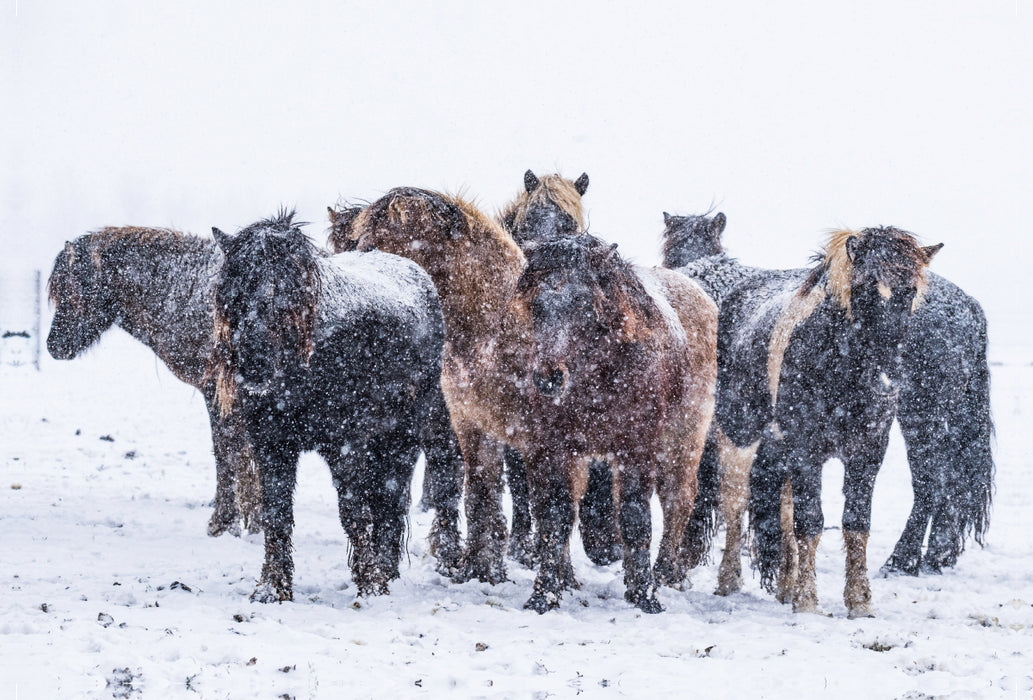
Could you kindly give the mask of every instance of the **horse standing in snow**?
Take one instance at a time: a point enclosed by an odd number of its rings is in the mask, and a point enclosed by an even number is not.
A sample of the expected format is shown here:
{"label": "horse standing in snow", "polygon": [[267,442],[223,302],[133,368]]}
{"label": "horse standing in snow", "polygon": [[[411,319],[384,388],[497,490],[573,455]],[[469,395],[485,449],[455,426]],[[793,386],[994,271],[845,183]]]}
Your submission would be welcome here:
{"label": "horse standing in snow", "polygon": [[[842,525],[846,549],[846,582],[844,597],[850,618],[873,615],[865,558],[874,481],[884,456],[903,376],[902,348],[909,324],[927,292],[926,267],[940,246],[920,248],[910,234],[895,228],[869,228],[860,232],[834,231],[814,269],[757,274],[736,287],[722,304],[719,328],[719,380],[716,419],[731,464],[738,464],[723,475],[745,493],[745,477],[749,474],[751,522],[763,584],[772,588],[779,566],[779,598],[791,597],[795,611],[816,611],[815,554],[824,523],[821,506],[821,471],[825,461],[836,456],[843,461],[845,502]],[[788,534],[785,508],[792,498],[792,536]]]}
{"label": "horse standing in snow", "polygon": [[350,253],[330,257],[320,253],[292,220],[293,212],[253,224],[232,237],[212,229],[226,257],[217,279],[215,327],[217,339],[210,370],[217,383],[220,406],[226,411],[238,401],[262,480],[265,560],[260,581],[251,599],[267,602],[292,599],[292,561],[293,497],[299,453],[314,449],[328,462],[338,496],[340,518],[353,547],[350,564],[359,595],[387,594],[389,582],[399,576],[413,466],[421,446],[421,434],[440,391],[439,378],[444,328],[437,295],[428,276],[409,261],[380,253]]}
{"label": "horse standing in snow", "polygon": [[[884,569],[916,575],[920,568],[936,571],[955,563],[970,532],[981,544],[988,526],[994,469],[990,441],[992,435],[985,317],[979,303],[942,276],[927,272],[929,286],[923,303],[916,311],[904,340],[903,371],[897,416],[905,440],[912,476],[914,497],[911,515]],[[740,281],[767,270],[745,266],[726,254],[720,239],[725,226],[725,216],[672,216],[664,212],[664,265],[697,280],[720,305]],[[683,545],[689,567],[704,560],[715,523],[719,487],[716,440],[709,440],[700,468],[700,492]],[[738,542],[746,493],[721,492],[720,499],[729,542]],[[724,594],[739,589],[739,555],[726,546],[718,592]],[[929,544],[923,561],[922,543],[929,529]]]}
{"label": "horse standing in snow", "polygon": [[[496,220],[521,246],[526,242],[564,235],[574,235],[584,228],[584,216],[580,200],[587,190],[589,179],[585,172],[573,182],[557,174],[538,177],[529,169],[524,175],[524,189],[496,215]],[[509,554],[530,568],[537,564],[537,546],[529,504],[528,488],[524,462],[520,452],[506,444],[502,449],[505,470],[512,497],[513,517],[509,540]],[[355,250],[357,238],[350,227],[363,207],[341,205],[327,208],[331,227],[327,245],[335,252]],[[423,502],[429,504],[457,499],[462,489],[462,471],[456,480],[441,472],[441,478],[425,478]],[[586,528],[584,517],[581,530],[590,556],[600,548],[592,545],[600,537],[593,537],[593,528]],[[600,517],[590,520],[604,523],[602,529],[613,530],[612,500]],[[593,557],[597,563],[610,563],[619,557],[611,556],[603,562],[601,556]]]}
{"label": "horse standing in snow", "polygon": [[49,297],[56,310],[46,345],[54,359],[72,359],[96,342],[107,329],[116,324],[152,349],[177,378],[202,392],[210,419],[217,474],[215,508],[208,525],[208,535],[216,536],[228,531],[238,534],[241,519],[249,530],[258,531],[260,490],[244,428],[236,409],[224,414],[217,409],[214,385],[205,380],[206,364],[215,342],[212,321],[215,300],[211,281],[222,263],[222,255],[214,242],[167,229],[126,227],[101,229],[68,242],[57,257],[49,281]]}
{"label": "horse standing in snow", "polygon": [[[587,488],[590,459],[603,459],[615,466],[612,489],[623,547],[626,599],[650,614],[663,610],[654,593],[658,584],[681,584],[676,555],[695,496],[697,466],[713,411],[716,376],[716,307],[698,286],[667,270],[632,268],[609,246],[589,235],[554,239],[529,247],[527,266],[517,284],[516,315],[530,320],[531,355],[530,422],[535,439],[527,454],[532,506],[539,525],[541,564],[528,607],[540,612],[556,606],[569,578],[567,548],[578,505]],[[649,502],[655,488],[663,509],[664,528],[655,574],[650,565],[651,516]]]}

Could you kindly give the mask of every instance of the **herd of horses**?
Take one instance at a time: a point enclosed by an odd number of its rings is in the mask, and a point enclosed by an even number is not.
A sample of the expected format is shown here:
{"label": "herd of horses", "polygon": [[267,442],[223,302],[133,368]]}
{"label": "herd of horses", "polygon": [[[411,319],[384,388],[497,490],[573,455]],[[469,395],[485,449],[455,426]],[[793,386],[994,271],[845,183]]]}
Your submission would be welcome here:
{"label": "herd of horses", "polygon": [[[525,173],[522,192],[493,218],[462,198],[416,188],[397,188],[365,206],[330,206],[328,251],[313,244],[288,210],[229,235],[213,227],[213,240],[161,228],[103,228],[66,243],[49,278],[49,296],[56,309],[46,346],[55,359],[73,359],[116,324],[150,347],[178,378],[201,391],[209,413],[218,480],[208,534],[264,532],[265,559],[253,601],[292,600],[293,495],[300,452],[316,450],[329,465],[351,551],[350,565],[359,595],[387,594],[404,551],[412,474],[420,452],[426,460],[422,505],[435,511],[429,545],[439,571],[456,581],[503,582],[507,555],[538,570],[527,608],[544,614],[577,584],[569,551],[576,523],[588,558],[599,565],[622,560],[627,601],[648,613],[661,612],[658,587],[681,588],[691,568],[705,563],[720,521],[727,534],[716,593],[739,591],[747,509],[754,557],[763,585],[799,612],[818,609],[814,557],[823,528],[821,466],[832,457],[844,463],[845,602],[849,617],[873,615],[866,556],[873,487],[895,418],[905,437],[914,493],[913,512],[884,570],[912,574],[953,566],[970,536],[982,545],[988,526],[993,480],[985,317],[977,301],[927,268],[940,246],[920,246],[911,233],[891,227],[832,232],[808,269],[774,270],[744,266],[723,251],[724,215],[664,216],[663,266],[646,269],[626,262],[612,245],[587,232],[581,200],[589,179]],[[661,502],[662,534],[655,563],[651,562],[651,498]],[[507,524],[502,493],[509,484],[513,519]],[[460,532],[459,505],[465,508],[466,536]]]}

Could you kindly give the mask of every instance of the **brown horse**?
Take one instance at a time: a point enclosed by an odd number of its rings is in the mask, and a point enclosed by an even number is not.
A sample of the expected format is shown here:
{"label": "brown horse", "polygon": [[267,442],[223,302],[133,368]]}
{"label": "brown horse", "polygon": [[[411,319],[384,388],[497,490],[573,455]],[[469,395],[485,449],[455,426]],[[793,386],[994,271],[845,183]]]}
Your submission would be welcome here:
{"label": "brown horse", "polygon": [[[585,216],[580,202],[589,184],[588,174],[583,173],[575,180],[569,180],[557,173],[538,177],[530,169],[524,173],[524,189],[497,212],[495,220],[520,245],[561,235],[573,235],[584,230]],[[503,451],[505,473],[511,493],[513,518],[509,539],[508,553],[526,566],[533,567],[537,562],[537,547],[529,504],[529,494],[524,461],[519,451],[507,445]],[[619,543],[614,556],[613,514],[610,508],[582,511],[582,535],[586,550],[595,563],[610,563],[619,559]],[[355,250],[356,238],[351,229],[353,222],[364,207],[341,201],[336,207],[328,207],[328,217],[331,225],[327,244],[334,253]],[[452,498],[457,491],[452,483],[443,483],[438,477],[448,478],[440,471],[425,478],[421,506],[430,507]],[[609,473],[604,464],[603,474],[607,479],[605,490],[609,491]],[[597,517],[593,517],[596,510],[605,510]],[[586,521],[598,524],[593,527],[586,526]],[[600,470],[593,469],[593,479]]]}
{"label": "brown horse", "polygon": [[[541,565],[529,607],[541,612],[556,606],[565,583],[566,549],[579,503],[587,488],[590,459],[604,459],[613,466],[613,493],[623,548],[626,598],[647,613],[663,610],[654,594],[658,583],[681,584],[677,552],[696,492],[696,471],[713,412],[716,377],[717,308],[696,283],[661,268],[636,269],[621,259],[614,249],[590,235],[557,238],[528,248],[528,264],[518,283],[514,312],[528,324],[531,347],[530,421],[535,439],[527,455],[532,507],[539,524]],[[651,518],[649,502],[655,488],[662,504],[664,529],[654,578],[650,565]]]}
{"label": "brown horse", "polygon": [[[502,445],[509,445],[526,455],[539,454],[538,438],[534,433],[535,389],[531,371],[534,354],[532,320],[518,299],[517,284],[526,262],[523,253],[501,226],[461,199],[420,189],[400,188],[390,192],[356,217],[348,229],[359,250],[378,249],[410,257],[430,273],[441,296],[446,328],[442,384],[466,463],[468,534],[465,576],[495,583],[505,579],[504,559],[506,528],[501,506]],[[548,560],[528,606],[541,611],[557,605],[561,588],[572,583],[565,540],[549,532],[539,542],[540,551],[549,550]],[[671,288],[685,287],[684,295],[696,294],[710,314],[709,335],[693,340],[713,348],[717,312],[697,287],[672,274]],[[632,599],[645,610],[657,608],[648,571],[638,567]],[[707,405],[712,406],[712,393],[699,401],[708,422]],[[669,323],[679,321],[673,311],[662,316]]]}

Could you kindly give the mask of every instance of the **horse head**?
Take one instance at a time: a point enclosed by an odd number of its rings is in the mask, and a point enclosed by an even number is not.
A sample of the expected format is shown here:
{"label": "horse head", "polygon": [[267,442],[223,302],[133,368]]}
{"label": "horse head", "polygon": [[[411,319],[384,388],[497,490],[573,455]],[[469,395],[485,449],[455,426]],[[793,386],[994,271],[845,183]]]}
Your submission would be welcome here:
{"label": "horse head", "polygon": [[628,266],[616,253],[616,245],[607,245],[588,233],[531,244],[527,248],[527,264],[517,284],[517,304],[523,315],[530,320],[532,345],[531,376],[533,387],[539,395],[558,400],[574,385],[579,383],[579,373],[599,371],[602,354],[626,338],[629,328],[635,327],[640,314],[628,302],[628,296],[648,296]]}
{"label": "horse head", "polygon": [[362,206],[339,205],[335,207],[327,207],[329,220],[331,225],[327,245],[333,252],[349,252],[355,250],[357,246],[357,239],[353,231],[352,225],[354,221],[363,210]]}
{"label": "horse head", "polygon": [[839,232],[832,237],[829,250],[829,287],[846,311],[851,326],[846,338],[847,350],[859,369],[858,381],[878,397],[893,397],[898,393],[902,377],[903,341],[913,314],[920,304],[928,285],[925,272],[930,261],[943,245],[920,247],[912,234],[893,227],[867,228],[859,233]]}
{"label": "horse head", "polygon": [[64,360],[71,359],[96,342],[99,338],[117,319],[117,307],[111,290],[102,279],[100,252],[92,249],[90,245],[90,236],[86,235],[65,244],[65,248],[57,257],[48,282],[49,301],[56,307],[47,342],[48,351],[55,359]]}
{"label": "horse head", "polygon": [[503,226],[519,245],[523,246],[532,241],[547,240],[554,237],[575,235],[584,230],[585,226],[581,200],[588,187],[589,181],[587,173],[583,173],[573,182],[557,174],[546,175],[539,178],[530,169],[524,173],[524,189],[517,198],[503,209],[498,217]]}
{"label": "horse head", "polygon": [[663,235],[663,266],[671,269],[682,267],[700,258],[721,254],[723,250],[721,237],[726,225],[726,216],[720,212],[711,217],[707,215],[683,216],[673,215],[663,212],[665,227]]}
{"label": "horse head", "polygon": [[216,284],[216,346],[213,358],[213,370],[220,384],[220,395],[227,399],[233,394],[238,376],[248,391],[261,392],[269,388],[274,379],[291,369],[307,365],[312,352],[317,299],[320,291],[316,248],[292,220],[294,213],[281,211],[277,217],[252,224],[232,237],[213,227],[213,235],[226,256]]}

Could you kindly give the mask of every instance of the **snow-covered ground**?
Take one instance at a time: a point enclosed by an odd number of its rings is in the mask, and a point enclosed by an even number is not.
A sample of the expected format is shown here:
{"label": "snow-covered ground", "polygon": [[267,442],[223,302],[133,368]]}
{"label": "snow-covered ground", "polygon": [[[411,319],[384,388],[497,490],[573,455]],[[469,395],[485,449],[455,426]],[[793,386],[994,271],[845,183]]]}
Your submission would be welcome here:
{"label": "snow-covered ground", "polygon": [[[202,400],[121,331],[112,331],[85,357],[61,364],[45,357],[42,369],[0,367],[0,697],[384,697],[393,695],[554,696],[853,697],[1029,697],[1033,692],[1033,544],[1028,535],[1033,497],[1033,451],[1028,427],[1033,411],[1033,356],[991,351],[999,476],[988,547],[971,546],[955,569],[938,576],[873,578],[876,619],[847,620],[841,598],[843,559],[838,528],[828,528],[819,551],[818,591],[826,616],[798,615],[774,601],[747,572],[744,592],[728,598],[715,597],[716,565],[694,572],[692,590],[662,592],[665,614],[645,616],[624,601],[620,566],[594,567],[574,540],[574,565],[583,588],[565,597],[561,608],[542,616],[521,609],[532,588],[533,573],[509,561],[511,581],[502,585],[454,584],[435,573],[425,544],[430,517],[413,507],[407,560],[388,597],[357,600],[346,562],[348,551],[326,467],[311,454],[302,461],[296,503],[295,602],[269,605],[248,602],[264,554],[260,536],[209,538],[204,534],[214,488],[213,458]],[[877,484],[868,564],[873,577],[893,546],[910,508],[911,492],[902,442],[896,434]],[[839,520],[841,471],[833,464],[826,467],[826,520],[832,526]]]}

